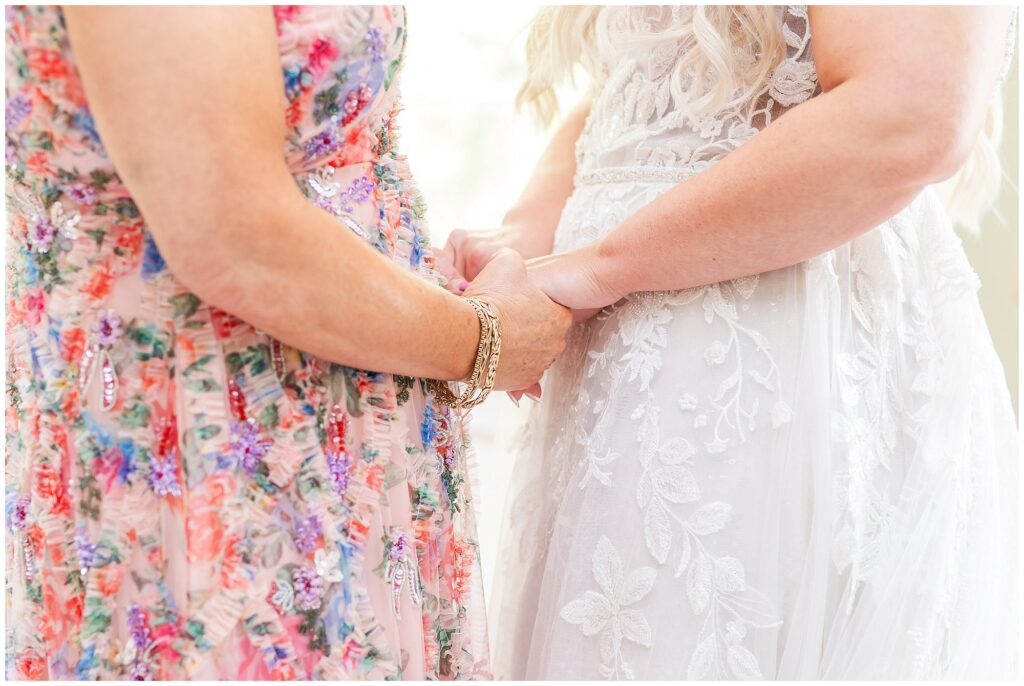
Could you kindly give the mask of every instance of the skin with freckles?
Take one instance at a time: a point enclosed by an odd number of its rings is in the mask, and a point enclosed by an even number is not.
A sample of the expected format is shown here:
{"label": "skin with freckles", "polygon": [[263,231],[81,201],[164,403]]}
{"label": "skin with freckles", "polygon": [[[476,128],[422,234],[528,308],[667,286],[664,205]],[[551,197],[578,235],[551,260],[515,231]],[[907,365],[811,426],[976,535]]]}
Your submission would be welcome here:
{"label": "skin with freckles", "polygon": [[681,289],[786,267],[831,250],[870,230],[905,206],[928,185],[948,178],[963,164],[981,129],[1003,57],[1010,9],[995,7],[811,7],[810,18],[816,68],[823,93],[792,109],[712,168],[671,189],[595,243],[553,256],[537,252],[537,246],[550,246],[560,209],[571,192],[572,146],[557,143],[580,129],[576,108],[555,135],[526,192],[497,234],[456,235],[449,249],[454,264],[477,269],[490,245],[517,246],[527,258],[531,281],[583,320],[632,292]]}
{"label": "skin with freckles", "polygon": [[[448,380],[465,378],[472,369],[479,336],[479,322],[470,304],[394,264],[302,196],[281,152],[286,133],[281,108],[284,89],[273,14],[267,7],[80,7],[66,7],[65,15],[79,70],[104,145],[139,206],[164,256],[177,278],[201,298],[294,347],[348,366],[404,375]],[[479,274],[472,293],[488,300],[498,312],[505,340],[496,383],[497,388],[522,388],[536,381],[563,346],[570,315],[528,282],[522,257],[512,254],[492,262]]]}

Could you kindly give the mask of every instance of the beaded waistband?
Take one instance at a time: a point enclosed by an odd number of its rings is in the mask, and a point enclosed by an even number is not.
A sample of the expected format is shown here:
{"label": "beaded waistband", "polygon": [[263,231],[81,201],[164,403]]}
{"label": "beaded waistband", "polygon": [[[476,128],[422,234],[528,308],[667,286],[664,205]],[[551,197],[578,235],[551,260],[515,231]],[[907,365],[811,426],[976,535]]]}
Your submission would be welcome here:
{"label": "beaded waistband", "polygon": [[682,167],[642,166],[624,166],[620,167],[607,167],[591,171],[580,172],[576,176],[576,185],[592,185],[609,183],[632,182],[657,183],[678,183],[692,177],[700,171],[692,166]]}

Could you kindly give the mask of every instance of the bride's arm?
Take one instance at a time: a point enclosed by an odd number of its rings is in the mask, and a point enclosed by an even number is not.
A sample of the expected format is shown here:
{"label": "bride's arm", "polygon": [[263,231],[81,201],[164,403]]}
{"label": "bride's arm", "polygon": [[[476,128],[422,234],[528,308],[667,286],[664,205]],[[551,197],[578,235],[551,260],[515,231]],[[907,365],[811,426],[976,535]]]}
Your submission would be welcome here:
{"label": "bride's arm", "polygon": [[[465,378],[473,366],[480,326],[469,304],[403,269],[367,245],[302,196],[284,160],[283,82],[273,16],[268,7],[67,7],[65,14],[82,80],[105,147],[143,215],[174,275],[199,296],[291,345],[339,363],[365,369],[441,379]],[[498,384],[519,388],[534,381],[561,347],[566,315],[526,281],[525,268],[518,256],[507,256],[481,277],[478,290],[500,310],[505,344]]]}
{"label": "bride's arm", "polygon": [[500,248],[511,248],[527,259],[551,253],[555,230],[566,202],[573,190],[573,180],[575,172],[575,144],[581,133],[590,108],[589,100],[585,100],[571,110],[556,130],[538,161],[521,195],[504,217],[499,228],[492,232],[453,231],[444,250],[456,271],[466,279],[473,280]]}
{"label": "bride's arm", "polygon": [[926,185],[948,178],[961,166],[981,130],[1003,57],[1009,12],[1008,8],[897,7],[815,7],[810,10],[814,56],[823,94],[795,107],[708,171],[674,187],[591,246],[531,263],[531,277],[559,302],[580,309],[605,306],[632,292],[681,289],[786,267],[828,251],[875,227],[910,202]]}

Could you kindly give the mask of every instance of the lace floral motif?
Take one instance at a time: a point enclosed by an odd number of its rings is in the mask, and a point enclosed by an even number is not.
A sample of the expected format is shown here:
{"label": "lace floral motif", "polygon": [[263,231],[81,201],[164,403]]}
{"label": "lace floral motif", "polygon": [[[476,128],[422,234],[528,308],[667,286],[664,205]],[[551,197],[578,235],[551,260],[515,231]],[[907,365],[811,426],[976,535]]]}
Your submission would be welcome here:
{"label": "lace floral motif", "polygon": [[[788,6],[779,10],[784,42],[787,48],[786,57],[770,74],[763,90],[757,97],[716,113],[694,117],[672,105],[671,74],[679,49],[673,38],[656,43],[651,57],[638,59],[630,55],[615,54],[615,62],[606,65],[607,73],[601,76],[600,93],[594,102],[587,125],[577,147],[577,183],[595,183],[627,180],[677,182],[689,175],[701,172],[744,143],[788,108],[807,100],[818,91],[817,77],[810,51],[810,35],[807,11],[804,6]],[[609,25],[632,26],[635,31],[656,34],[660,29],[668,32],[684,10],[674,8],[670,22],[660,8],[615,7],[606,9]]]}
{"label": "lace floral motif", "polygon": [[[509,601],[518,637],[580,647],[571,657],[530,652],[527,675],[677,679],[772,678],[781,675],[922,678],[979,673],[1012,674],[1016,667],[1014,628],[1004,608],[1016,602],[1015,555],[1006,517],[1017,496],[997,475],[1016,473],[1016,441],[1010,404],[976,299],[978,281],[934,195],[928,190],[881,226],[818,258],[775,272],[677,292],[633,294],[578,328],[545,382],[553,390],[530,427],[537,442],[515,516],[537,510],[539,523],[513,521],[528,592]],[[559,252],[595,241],[671,187],[709,168],[777,118],[818,92],[806,9],[791,7],[777,9],[788,53],[754,102],[709,116],[690,117],[667,104],[663,85],[684,34],[648,41],[641,50],[599,51],[607,70],[576,148],[577,178],[554,239]],[[658,32],[691,9],[608,7],[599,16],[614,30]],[[651,589],[624,602],[617,586],[600,581],[598,565],[652,571]],[[574,542],[594,534],[598,539],[593,561],[597,589],[580,577],[590,561]],[[638,613],[650,631],[627,632],[620,624],[625,610]],[[968,655],[985,634],[984,658]],[[551,628],[544,623],[557,610],[563,620]]]}
{"label": "lace floral motif", "polygon": [[[588,350],[587,379],[600,379],[606,394],[592,402],[584,389],[577,404],[579,412],[589,407],[596,418],[590,432],[578,427],[576,443],[584,449],[585,472],[578,486],[584,489],[591,479],[609,488],[615,483],[614,464],[622,457],[606,446],[614,411],[606,398],[620,396],[630,387],[646,394],[647,401],[637,406],[629,418],[637,425],[637,455],[641,470],[636,487],[636,501],[642,513],[644,544],[658,564],[672,563],[675,578],[682,579],[691,612],[703,618],[699,644],[687,667],[692,678],[726,677],[753,678],[761,674],[755,658],[741,643],[749,628],[778,626],[773,605],[760,593],[747,585],[742,563],[735,557],[715,554],[707,541],[727,526],[733,509],[724,501],[702,503],[702,489],[691,468],[700,453],[710,456],[746,441],[758,414],[758,399],[746,400],[742,384],[748,378],[776,398],[769,421],[776,426],[789,420],[790,409],[783,400],[776,366],[763,335],[740,324],[737,302],[751,298],[759,282],[756,277],[674,293],[635,294],[594,323],[599,332],[616,326],[615,346]],[[700,450],[684,436],[662,439],[659,404],[650,385],[662,365],[662,354],[669,343],[667,327],[679,309],[699,304],[706,325],[722,327],[727,334],[726,342],[716,341],[704,354],[713,370],[730,362],[717,392],[702,401],[687,395],[679,407],[688,413],[705,409],[715,420],[693,421],[693,428],[712,433]],[[628,672],[617,653],[606,652],[602,643],[602,673]],[[745,369],[745,352],[751,348],[759,354],[761,365]]]}
{"label": "lace floral motif", "polygon": [[[908,284],[925,282],[929,292],[952,294],[976,291],[978,278],[954,245],[946,241],[922,245],[907,217],[897,216],[854,244],[851,255],[853,284],[851,303],[857,341],[856,352],[841,354],[838,364],[840,407],[833,416],[833,428],[838,441],[846,447],[846,468],[837,473],[837,506],[833,558],[840,569],[850,568],[855,584],[870,579],[889,546],[890,522],[895,513],[887,475],[894,467],[890,457],[897,453],[900,441],[917,439],[927,415],[922,410],[912,411],[903,395],[908,381],[915,407],[925,407],[936,390],[943,356],[933,320],[935,306],[920,287],[908,293]],[[910,354],[919,366],[911,380],[901,379],[893,361]],[[923,261],[935,266],[934,274],[916,267]]]}
{"label": "lace floral motif", "polygon": [[[744,386],[748,380],[760,386],[774,398],[770,411],[771,423],[775,429],[789,422],[793,411],[785,401],[777,364],[772,356],[768,340],[760,333],[740,323],[738,306],[753,295],[760,278],[756,275],[685,291],[673,296],[669,301],[676,306],[683,306],[699,300],[704,311],[704,318],[707,323],[721,322],[725,327],[725,340],[716,339],[704,350],[704,359],[710,370],[721,368],[729,370],[721,381],[715,394],[707,399],[708,407],[701,404],[681,405],[681,409],[699,411],[698,417],[711,417],[713,432],[711,441],[704,443],[710,454],[723,453],[729,446],[746,442],[749,433],[756,425],[756,419],[761,408],[759,398],[745,400]],[[745,357],[745,349],[752,346],[759,359],[752,362]],[[695,420],[695,426],[704,424],[704,420]]]}
{"label": "lace floral motif", "polygon": [[[594,419],[577,424],[574,441],[581,449],[578,488],[584,489],[595,483],[605,488],[622,488],[619,466],[627,456],[608,446],[610,433],[618,430],[614,397],[640,397],[628,420],[636,427],[636,460],[640,470],[635,489],[645,547],[653,560],[673,572],[656,578],[659,584],[679,583],[689,611],[699,622],[696,646],[687,662],[687,678],[761,678],[759,662],[745,644],[751,629],[779,626],[777,610],[764,594],[749,585],[740,559],[718,551],[717,536],[729,527],[734,508],[726,501],[704,498],[705,485],[697,478],[699,461],[723,459],[732,449],[746,444],[759,426],[780,427],[790,422],[794,412],[787,401],[779,370],[766,337],[743,321],[742,312],[759,287],[758,275],[673,293],[637,293],[607,311],[591,324],[594,340],[606,341],[587,350],[586,379],[600,386],[600,396],[590,397],[585,383],[574,407]],[[756,102],[696,119],[672,108],[668,77],[676,54],[665,45],[649,65],[626,57],[610,68],[577,147],[577,184],[587,191],[568,206],[555,244],[559,250],[593,240],[670,185],[704,170],[742,144],[786,109],[813,96],[818,86],[810,51],[806,10],[798,7],[781,11],[788,56],[773,72]],[[709,330],[720,332],[702,352],[708,376],[719,379],[714,390],[702,398],[680,389],[676,403],[682,417],[662,418],[663,390],[654,388],[673,343],[668,336],[675,318],[696,308]],[[562,616],[591,636],[610,626],[592,621],[612,591],[602,586],[605,595],[574,600],[562,609]],[[632,676],[615,641],[601,639],[602,676]],[[594,562],[615,555],[610,538],[600,540]],[[686,425],[686,435],[664,435],[662,427]],[[655,9],[647,28],[664,22],[666,15]],[[629,20],[640,21],[645,12],[634,9]],[[596,214],[609,218],[594,227]]]}
{"label": "lace floral motif", "polygon": [[594,553],[592,571],[600,592],[588,591],[581,597],[568,603],[561,611],[562,618],[572,624],[578,625],[585,636],[599,636],[602,663],[600,675],[609,679],[622,678],[631,679],[635,676],[622,655],[622,641],[626,640],[644,647],[650,647],[652,639],[651,629],[642,611],[631,607],[642,600],[652,590],[657,574],[653,568],[643,566],[625,575],[620,557],[607,537],[600,537]]}

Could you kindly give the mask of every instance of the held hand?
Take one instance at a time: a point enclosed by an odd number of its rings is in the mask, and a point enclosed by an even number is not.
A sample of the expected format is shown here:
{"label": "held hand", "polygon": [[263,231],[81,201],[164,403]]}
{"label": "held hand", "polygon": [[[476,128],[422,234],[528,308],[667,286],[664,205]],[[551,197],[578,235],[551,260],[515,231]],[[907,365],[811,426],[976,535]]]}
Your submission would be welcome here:
{"label": "held hand", "polygon": [[439,262],[443,259],[457,278],[449,280],[457,283],[473,281],[501,248],[515,248],[512,241],[505,231],[476,231],[454,230],[450,235],[445,247],[438,252]]}
{"label": "held hand", "polygon": [[446,281],[444,286],[448,291],[457,295],[461,294],[468,285],[467,281],[459,270],[455,267],[453,251],[449,249],[450,245],[447,245],[443,248],[435,248],[432,252],[435,265],[438,271],[445,277]]}
{"label": "held hand", "polygon": [[625,295],[615,292],[600,278],[595,249],[590,245],[571,251],[532,259],[526,263],[530,281],[553,300],[573,310],[573,321],[583,321],[597,314],[602,308],[615,302]]}
{"label": "held hand", "polygon": [[512,250],[502,249],[497,252],[467,289],[465,294],[486,301],[496,309],[500,319],[502,348],[495,386],[497,390],[528,388],[536,382],[564,348],[571,317],[567,309],[555,303],[529,282],[523,259]]}

